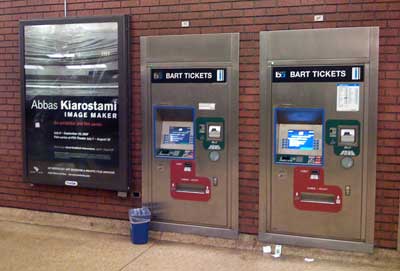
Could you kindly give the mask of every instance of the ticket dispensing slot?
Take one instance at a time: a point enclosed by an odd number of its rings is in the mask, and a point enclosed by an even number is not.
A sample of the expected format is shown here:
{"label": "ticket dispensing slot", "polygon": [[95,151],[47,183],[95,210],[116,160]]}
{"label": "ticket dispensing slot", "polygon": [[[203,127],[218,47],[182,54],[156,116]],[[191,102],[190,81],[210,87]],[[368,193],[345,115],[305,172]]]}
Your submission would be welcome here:
{"label": "ticket dispensing slot", "polygon": [[189,159],[194,159],[195,152],[194,133],[194,108],[188,107],[156,106],[154,109],[154,144],[155,150],[154,150],[156,158]]}
{"label": "ticket dispensing slot", "polygon": [[310,193],[302,192],[300,195],[300,201],[303,202],[313,203],[324,204],[335,204],[336,197],[332,194],[326,194],[314,193]]}
{"label": "ticket dispensing slot", "polygon": [[211,196],[211,182],[209,178],[196,176],[196,166],[195,161],[172,160],[170,163],[170,178],[171,182],[170,184],[171,196],[176,199],[184,200],[199,201],[208,201]]}
{"label": "ticket dispensing slot", "polygon": [[293,193],[294,205],[297,209],[309,211],[338,212],[342,209],[342,191],[339,186],[327,185],[324,184],[324,172],[323,168],[301,167],[294,167],[294,188]]}
{"label": "ticket dispensing slot", "polygon": [[176,186],[176,192],[179,193],[185,193],[202,194],[206,194],[206,186],[199,184],[182,183],[178,183]]}

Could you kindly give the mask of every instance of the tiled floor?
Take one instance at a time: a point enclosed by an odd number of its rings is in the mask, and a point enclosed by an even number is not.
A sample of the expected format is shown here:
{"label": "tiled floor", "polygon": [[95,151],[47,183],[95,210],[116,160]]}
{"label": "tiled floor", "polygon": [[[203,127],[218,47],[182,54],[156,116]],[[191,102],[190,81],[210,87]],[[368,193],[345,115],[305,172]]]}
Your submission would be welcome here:
{"label": "tiled floor", "polygon": [[[394,257],[382,259],[377,258],[376,261],[361,262],[357,260],[337,258],[331,261],[317,259],[311,263],[306,263],[303,257],[295,256],[286,256],[283,249],[283,256],[278,259],[252,251],[217,248],[205,246],[159,241],[153,241],[145,245],[133,245],[127,236],[91,232],[52,227],[32,225],[4,221],[0,221],[0,270],[97,270],[132,270],[137,271],[144,270],[155,271],[159,270],[166,271],[170,270],[181,271],[242,270],[250,271],[257,270],[317,270],[326,271],[355,270],[359,271],[366,270],[400,270],[400,253],[398,259]],[[374,257],[374,255],[367,255],[364,257]]]}

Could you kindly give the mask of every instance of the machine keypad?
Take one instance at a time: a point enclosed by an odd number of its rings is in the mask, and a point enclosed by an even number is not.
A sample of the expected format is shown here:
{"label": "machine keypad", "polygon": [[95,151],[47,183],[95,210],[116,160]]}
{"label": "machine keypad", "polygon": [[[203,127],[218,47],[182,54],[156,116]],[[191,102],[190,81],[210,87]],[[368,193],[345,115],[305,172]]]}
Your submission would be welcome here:
{"label": "machine keypad", "polygon": [[314,140],[313,145],[313,149],[315,150],[319,150],[319,140],[317,139],[318,140]]}

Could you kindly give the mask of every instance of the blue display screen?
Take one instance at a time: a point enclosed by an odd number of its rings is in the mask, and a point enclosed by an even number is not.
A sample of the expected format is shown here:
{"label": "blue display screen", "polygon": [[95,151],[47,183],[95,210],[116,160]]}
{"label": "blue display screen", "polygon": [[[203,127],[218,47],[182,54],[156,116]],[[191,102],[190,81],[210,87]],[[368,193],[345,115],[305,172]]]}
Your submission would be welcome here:
{"label": "blue display screen", "polygon": [[170,127],[169,130],[168,142],[165,142],[165,139],[164,142],[164,143],[175,144],[190,144],[190,138],[191,128],[189,127]]}
{"label": "blue display screen", "polygon": [[314,131],[310,130],[288,130],[288,149],[299,150],[312,150],[314,149],[313,145],[314,141]]}

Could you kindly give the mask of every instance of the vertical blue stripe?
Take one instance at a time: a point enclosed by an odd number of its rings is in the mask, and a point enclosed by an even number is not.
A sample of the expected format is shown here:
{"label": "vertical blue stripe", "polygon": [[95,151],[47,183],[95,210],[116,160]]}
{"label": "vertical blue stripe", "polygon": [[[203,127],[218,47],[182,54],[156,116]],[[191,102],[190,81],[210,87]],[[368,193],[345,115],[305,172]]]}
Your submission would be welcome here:
{"label": "vertical blue stripe", "polygon": [[221,70],[217,70],[217,81],[221,81]]}
{"label": "vertical blue stripe", "polygon": [[224,81],[224,70],[217,70],[217,81]]}

